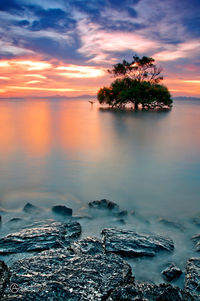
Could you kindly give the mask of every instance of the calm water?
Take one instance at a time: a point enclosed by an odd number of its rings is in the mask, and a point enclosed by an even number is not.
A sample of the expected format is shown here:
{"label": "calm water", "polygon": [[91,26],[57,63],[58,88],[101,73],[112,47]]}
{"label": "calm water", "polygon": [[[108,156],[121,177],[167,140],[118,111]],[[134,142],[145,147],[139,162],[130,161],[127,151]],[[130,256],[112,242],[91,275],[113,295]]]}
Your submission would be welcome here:
{"label": "calm water", "polygon": [[[88,101],[34,100],[26,101],[0,101],[0,206],[8,210],[12,216],[20,215],[21,209],[27,201],[44,207],[48,210],[53,204],[65,204],[71,206],[75,213],[79,213],[90,200],[105,198],[115,201],[123,207],[136,212],[136,219],[129,217],[126,226],[150,230],[168,234],[174,238],[179,249],[173,256],[175,260],[182,255],[183,263],[192,251],[186,241],[197,230],[188,222],[191,217],[200,212],[200,102],[189,102],[177,101],[172,111],[163,113],[144,112],[132,113],[113,112],[99,109],[96,103],[92,109]],[[159,217],[163,217],[178,221],[186,225],[186,231],[182,232],[168,229],[158,225],[157,221]],[[100,219],[94,222],[82,222],[85,233],[100,235],[100,229],[111,222]],[[139,276],[141,279],[147,277],[144,270]],[[137,261],[133,265],[137,272]]]}

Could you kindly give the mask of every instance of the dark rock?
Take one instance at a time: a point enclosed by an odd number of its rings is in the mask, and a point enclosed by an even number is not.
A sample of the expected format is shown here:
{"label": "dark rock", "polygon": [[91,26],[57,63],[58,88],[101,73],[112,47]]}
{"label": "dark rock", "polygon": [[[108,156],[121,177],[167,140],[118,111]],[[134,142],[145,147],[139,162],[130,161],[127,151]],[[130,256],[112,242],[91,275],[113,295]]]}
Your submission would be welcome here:
{"label": "dark rock", "polygon": [[31,228],[27,228],[20,231],[16,233],[10,234],[0,239],[0,254],[3,255],[14,253],[28,252],[39,251],[45,250],[53,248],[59,248],[63,246],[63,244],[69,245],[71,239],[76,238],[81,234],[81,227],[78,222],[68,223],[64,223],[54,222],[50,223]]}
{"label": "dark rock", "polygon": [[1,298],[8,283],[10,277],[10,273],[8,268],[6,264],[2,261],[0,261],[0,301],[1,299]]}
{"label": "dark rock", "polygon": [[18,261],[11,268],[12,275],[11,278],[12,283],[16,283],[20,289],[18,294],[13,294],[7,289],[4,297],[6,301],[10,300],[37,301],[45,300],[60,301],[101,301],[106,300],[111,291],[119,285],[121,284],[125,284],[132,280],[131,267],[119,257],[113,254],[108,255],[102,254],[93,256],[81,254],[80,256],[72,254],[65,249],[56,249],[40,253],[40,255]]}
{"label": "dark rock", "polygon": [[121,217],[128,215],[128,214],[127,210],[123,209],[119,209],[118,212],[115,213],[116,216]]}
{"label": "dark rock", "polygon": [[173,264],[172,263],[169,267],[162,271],[162,274],[166,280],[170,282],[171,281],[179,277],[182,273],[182,271],[177,267]]}
{"label": "dark rock", "polygon": [[96,238],[91,237],[87,237],[87,238],[74,242],[70,245],[69,249],[75,253],[80,254],[94,255],[105,252],[104,251],[103,246],[101,240],[100,240]]}
{"label": "dark rock", "polygon": [[192,258],[188,260],[186,268],[185,285],[185,290],[189,291],[195,298],[195,300],[200,300],[200,258]]}
{"label": "dark rock", "polygon": [[192,239],[195,244],[195,249],[198,253],[200,250],[200,234],[193,236]]}
{"label": "dark rock", "polygon": [[72,209],[67,207],[63,205],[56,205],[58,206],[53,206],[52,209],[53,212],[57,214],[59,214],[65,216],[72,216]]}
{"label": "dark rock", "polygon": [[160,251],[167,251],[171,252],[174,248],[174,242],[169,238],[165,238],[160,236],[145,234],[137,233],[133,231],[129,230],[109,229],[105,229],[102,231],[103,237],[103,242],[104,248],[106,252],[111,252],[125,256],[129,257],[144,256],[154,256]]}
{"label": "dark rock", "polygon": [[36,206],[31,204],[32,203],[28,203],[24,206],[23,211],[30,214],[35,213],[40,213],[41,212],[41,208],[40,208]]}
{"label": "dark rock", "polygon": [[117,209],[118,211],[119,207],[116,203],[115,203],[106,199],[101,199],[103,200],[97,200],[89,202],[89,207],[97,209],[108,209],[110,210]]}
{"label": "dark rock", "polygon": [[0,226],[2,222],[2,217],[0,215]]}
{"label": "dark rock", "polygon": [[184,229],[184,226],[178,223],[171,220],[166,219],[162,218],[161,217],[158,221],[164,225],[168,227],[174,228],[180,230],[180,231],[184,231],[185,227]]}
{"label": "dark rock", "polygon": [[13,218],[8,221],[10,223],[14,223],[23,222],[24,220],[20,218]]}
{"label": "dark rock", "polygon": [[195,300],[189,293],[185,292],[179,288],[173,286],[169,284],[163,284],[157,285],[146,283],[142,283],[136,282],[133,284],[125,285],[117,288],[114,290],[108,298],[107,301],[195,301]]}
{"label": "dark rock", "polygon": [[103,200],[97,200],[89,202],[89,207],[94,209],[109,210],[109,212],[116,216],[120,217],[125,216],[128,214],[127,210],[123,209],[122,209],[115,203],[106,199],[101,199]]}

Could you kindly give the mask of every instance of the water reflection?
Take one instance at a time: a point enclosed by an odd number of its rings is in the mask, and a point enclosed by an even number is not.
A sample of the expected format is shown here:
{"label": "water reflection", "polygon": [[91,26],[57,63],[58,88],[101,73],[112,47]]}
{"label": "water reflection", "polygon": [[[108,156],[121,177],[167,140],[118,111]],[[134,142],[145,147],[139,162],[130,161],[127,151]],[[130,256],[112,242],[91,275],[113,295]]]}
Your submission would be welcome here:
{"label": "water reflection", "polygon": [[41,102],[37,101],[30,104],[28,103],[23,105],[22,109],[18,110],[17,114],[18,120],[17,122],[19,127],[22,146],[22,148],[26,150],[30,155],[35,156],[43,156],[47,155],[50,150],[51,132],[51,114],[49,104],[48,102]]}
{"label": "water reflection", "polygon": [[[69,199],[78,200],[81,204],[90,200],[105,197],[117,201],[127,208],[142,208],[144,214],[151,214],[155,211],[159,214],[164,211],[165,215],[171,214],[178,215],[183,214],[187,215],[199,210],[197,201],[200,193],[200,188],[198,183],[200,179],[199,172],[200,167],[199,152],[200,147],[199,132],[200,125],[199,114],[200,106],[196,103],[177,103],[171,112],[116,112],[109,110],[100,110],[96,103],[92,109],[89,101],[31,100],[26,101],[0,101],[0,199],[9,202],[10,193],[16,194],[30,191],[30,198],[33,193],[50,192],[71,196]],[[188,204],[188,199],[192,205]]]}
{"label": "water reflection", "polygon": [[91,111],[90,105],[86,106],[83,106],[82,103],[70,102],[66,104],[65,103],[63,111],[63,103],[59,103],[59,116],[57,116],[58,124],[59,141],[61,148],[69,149],[72,151],[83,151],[88,150],[86,151],[96,150],[100,145],[100,133],[98,116],[97,111]]}
{"label": "water reflection", "polygon": [[12,155],[10,154],[15,151],[15,145],[16,147],[15,138],[15,131],[14,122],[15,122],[14,118],[15,118],[13,110],[12,105],[7,102],[5,103],[1,103],[0,110],[0,153],[1,157],[5,159]]}

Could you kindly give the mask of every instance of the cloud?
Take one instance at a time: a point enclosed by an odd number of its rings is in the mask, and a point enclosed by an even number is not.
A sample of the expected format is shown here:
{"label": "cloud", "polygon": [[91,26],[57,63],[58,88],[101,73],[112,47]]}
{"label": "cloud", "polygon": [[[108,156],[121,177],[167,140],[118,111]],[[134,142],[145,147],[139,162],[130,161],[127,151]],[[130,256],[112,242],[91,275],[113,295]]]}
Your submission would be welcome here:
{"label": "cloud", "polygon": [[[198,80],[198,64],[200,57],[200,50],[199,46],[200,38],[199,25],[200,5],[199,0],[184,0],[180,1],[168,0],[164,1],[156,0],[92,0],[88,1],[76,0],[0,0],[0,19],[1,23],[0,30],[1,39],[0,44],[0,91],[10,91],[6,81],[9,77],[10,87],[27,86],[27,93],[42,93],[42,90],[28,90],[31,88],[62,89],[67,85],[67,89],[71,87],[78,90],[81,84],[82,89],[87,88],[94,92],[99,86],[107,84],[110,80],[104,71],[111,65],[123,59],[130,60],[134,54],[153,56],[164,66],[164,74],[167,79],[174,78],[194,81]],[[176,87],[169,81],[169,86],[174,90],[180,90],[177,85],[197,86],[196,83],[176,82]],[[23,61],[35,62],[31,65],[22,64]],[[66,68],[61,70],[56,67]],[[50,65],[39,65],[45,63]],[[21,89],[16,89],[19,93]]]}
{"label": "cloud", "polygon": [[20,5],[21,4],[16,2],[18,1],[12,0],[1,0],[0,3],[0,10],[3,11],[8,11],[12,13],[15,13],[24,11],[24,7]]}
{"label": "cloud", "polygon": [[78,28],[80,35],[80,37],[82,44],[78,51],[83,54],[91,60],[89,61],[94,61],[100,63],[104,62],[108,62],[109,57],[112,53],[125,51],[130,50],[134,52],[140,52],[149,51],[158,48],[159,46],[155,41],[149,40],[140,36],[140,35],[128,32],[115,31],[111,32],[105,31],[100,28],[97,24],[93,23],[88,23],[86,19],[81,21],[79,21]]}
{"label": "cloud", "polygon": [[89,66],[83,66],[70,65],[66,66],[60,66],[55,69],[61,71],[66,71],[64,72],[59,73],[59,75],[70,78],[87,78],[100,77],[105,75],[106,71],[102,68],[93,67]]}
{"label": "cloud", "polygon": [[199,55],[200,51],[200,39],[198,40],[192,40],[176,45],[166,45],[166,50],[159,52],[154,55],[155,59],[159,60],[160,61],[166,61],[175,60],[180,58],[184,58],[190,56],[194,57],[195,56]]}

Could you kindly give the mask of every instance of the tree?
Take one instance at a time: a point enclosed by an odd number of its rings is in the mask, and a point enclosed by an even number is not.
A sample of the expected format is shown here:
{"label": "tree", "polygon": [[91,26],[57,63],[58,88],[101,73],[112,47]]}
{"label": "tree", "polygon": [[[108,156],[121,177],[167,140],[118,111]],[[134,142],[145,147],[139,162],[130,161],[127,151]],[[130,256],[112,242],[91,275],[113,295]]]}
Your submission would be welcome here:
{"label": "tree", "polygon": [[163,78],[163,76],[161,76],[162,68],[158,67],[154,64],[155,60],[153,58],[144,56],[141,59],[137,56],[133,56],[133,61],[129,63],[125,60],[124,59],[122,63],[115,64],[111,70],[107,71],[115,77],[125,77],[125,76],[136,80],[140,82],[144,81],[148,81],[152,83],[159,83]]}
{"label": "tree", "polygon": [[121,63],[114,65],[112,70],[108,70],[109,73],[114,75],[117,79],[108,87],[101,88],[98,93],[97,97],[101,105],[102,104],[106,104],[112,107],[124,108],[128,105],[134,106],[135,110],[138,110],[139,105],[141,105],[143,109],[147,109],[151,110],[158,109],[170,109],[172,105],[172,101],[171,96],[166,86],[159,84],[159,83],[163,78],[161,75],[161,68],[156,67],[154,63],[154,59],[146,56],[140,58],[134,55],[133,60],[130,64],[125,60]]}

